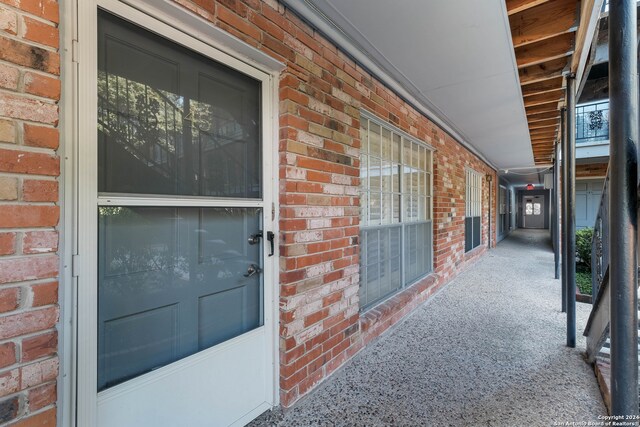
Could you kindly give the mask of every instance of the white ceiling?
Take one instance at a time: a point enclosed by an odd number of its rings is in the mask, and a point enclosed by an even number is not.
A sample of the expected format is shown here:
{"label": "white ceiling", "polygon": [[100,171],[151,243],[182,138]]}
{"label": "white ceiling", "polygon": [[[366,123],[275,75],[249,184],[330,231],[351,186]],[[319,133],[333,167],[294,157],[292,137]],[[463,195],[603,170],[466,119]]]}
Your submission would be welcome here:
{"label": "white ceiling", "polygon": [[[506,11],[502,0],[371,0],[286,0],[286,2],[308,20],[322,19],[330,24],[335,34],[326,34],[348,40],[397,82],[420,104],[419,108],[428,110],[462,139],[498,168],[533,166],[534,163]],[[308,11],[315,10],[315,18]]]}

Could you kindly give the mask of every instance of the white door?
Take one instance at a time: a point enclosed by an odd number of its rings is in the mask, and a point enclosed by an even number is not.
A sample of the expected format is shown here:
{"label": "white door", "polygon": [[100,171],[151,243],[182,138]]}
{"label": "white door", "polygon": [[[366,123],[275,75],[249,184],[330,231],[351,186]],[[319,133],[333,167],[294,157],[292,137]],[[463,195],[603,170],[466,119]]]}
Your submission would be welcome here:
{"label": "white door", "polygon": [[544,203],[544,196],[540,195],[535,196],[523,196],[524,216],[524,228],[544,228],[544,220],[545,216]]}
{"label": "white door", "polygon": [[79,253],[86,266],[79,278],[78,379],[78,425],[96,425],[101,427],[152,426],[215,426],[242,425],[272,405],[274,396],[273,274],[273,242],[271,145],[268,137],[269,77],[197,42],[178,44],[185,36],[166,26],[154,24],[153,32],[140,24],[151,20],[124,6],[113,13],[97,9],[94,82],[97,91],[94,105],[80,101],[80,111],[93,109],[95,120],[80,137]]}
{"label": "white door", "polygon": [[600,201],[604,182],[601,178],[598,180],[580,180],[576,182],[575,190],[576,204],[576,228],[579,229],[587,227],[594,227],[597,214],[600,205]]}

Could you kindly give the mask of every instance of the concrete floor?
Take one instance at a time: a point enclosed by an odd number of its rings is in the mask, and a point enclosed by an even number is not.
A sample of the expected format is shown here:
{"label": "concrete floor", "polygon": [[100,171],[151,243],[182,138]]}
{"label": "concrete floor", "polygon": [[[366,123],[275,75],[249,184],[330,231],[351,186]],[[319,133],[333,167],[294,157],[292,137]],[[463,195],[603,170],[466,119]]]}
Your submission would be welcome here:
{"label": "concrete floor", "polygon": [[591,305],[577,303],[578,342],[576,350],[565,347],[565,315],[560,312],[560,281],[553,279],[553,259],[547,231],[517,230],[402,322],[360,353],[355,358],[308,396],[284,412],[278,409],[267,412],[254,421],[251,426],[548,426],[558,423],[598,421],[598,415],[607,415],[593,372],[583,360],[581,353],[586,345],[582,333]]}

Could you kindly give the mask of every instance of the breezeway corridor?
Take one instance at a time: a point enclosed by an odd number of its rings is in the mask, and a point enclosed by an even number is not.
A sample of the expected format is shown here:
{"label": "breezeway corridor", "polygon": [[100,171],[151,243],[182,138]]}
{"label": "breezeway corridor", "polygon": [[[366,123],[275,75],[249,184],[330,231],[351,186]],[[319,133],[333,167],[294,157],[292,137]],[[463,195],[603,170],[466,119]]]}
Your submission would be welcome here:
{"label": "breezeway corridor", "polygon": [[515,232],[468,269],[400,324],[364,350],[318,389],[283,414],[280,410],[264,413],[251,426],[417,426],[421,425],[490,426],[547,426],[565,422],[595,421],[606,412],[592,369],[583,361],[584,341],[582,335],[591,305],[577,303],[578,342],[575,350],[565,347],[565,315],[560,312],[560,281],[553,279],[553,257],[547,230],[521,230]]}

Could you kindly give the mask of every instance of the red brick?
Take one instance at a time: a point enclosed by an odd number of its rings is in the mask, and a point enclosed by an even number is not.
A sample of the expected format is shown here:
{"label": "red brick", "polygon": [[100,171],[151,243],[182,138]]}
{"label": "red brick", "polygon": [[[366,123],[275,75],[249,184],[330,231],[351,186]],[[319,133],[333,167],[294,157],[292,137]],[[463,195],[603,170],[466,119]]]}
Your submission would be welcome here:
{"label": "red brick", "polygon": [[42,309],[34,310],[0,318],[0,339],[6,339],[51,328],[55,326],[58,316],[58,312],[56,307],[50,307]]}
{"label": "red brick", "polygon": [[28,17],[24,17],[24,24],[25,28],[24,33],[24,38],[31,41],[55,48],[58,48],[59,44],[59,33],[56,27]]}
{"label": "red brick", "polygon": [[16,348],[15,343],[11,342],[6,342],[8,343],[0,344],[0,368],[4,368],[8,366],[12,365],[16,363]]}
{"label": "red brick", "polygon": [[31,289],[33,294],[33,307],[43,306],[48,305],[54,304],[58,302],[58,281],[54,282],[50,282],[42,284],[32,285]]}
{"label": "red brick", "polygon": [[21,387],[26,388],[45,383],[54,380],[58,373],[59,362],[58,362],[57,358],[50,358],[26,365],[21,368]]}
{"label": "red brick", "polygon": [[53,22],[55,23],[59,22],[59,7],[56,0],[0,0],[0,2],[13,6],[24,11]]}
{"label": "red brick", "polygon": [[0,313],[4,313],[6,312],[15,310],[19,305],[20,289],[16,287],[12,288],[6,288],[0,290]]}
{"label": "red brick", "polygon": [[40,409],[53,404],[56,402],[57,394],[57,390],[56,383],[52,382],[29,390],[28,395],[28,403],[29,411],[32,412],[38,411]]}
{"label": "red brick", "polygon": [[236,14],[230,10],[223,6],[219,6],[217,15],[220,20],[228,24],[240,32],[256,40],[260,40],[261,36],[261,32],[258,28],[246,21]]}
{"label": "red brick", "polygon": [[33,232],[25,232],[23,235],[22,248],[24,254],[36,254],[41,253],[56,252],[58,248],[58,231],[35,231]]}
{"label": "red brick", "polygon": [[61,82],[58,78],[54,78],[34,73],[27,72],[24,76],[24,84],[25,92],[35,95],[59,101],[61,92]]}
{"label": "red brick", "polygon": [[58,273],[58,257],[55,255],[49,255],[47,256],[31,256],[9,259],[0,258],[0,284],[22,281],[34,280],[55,277]]}
{"label": "red brick", "polygon": [[2,397],[16,392],[20,390],[20,369],[12,369],[7,371],[0,373],[0,397]]}
{"label": "red brick", "polygon": [[0,8],[0,30],[12,35],[17,35],[17,14],[12,10],[5,8]]}
{"label": "red brick", "polygon": [[22,195],[23,201],[30,202],[56,202],[59,198],[58,182],[51,180],[31,180],[25,179],[23,183],[23,188]]}
{"label": "red brick", "polygon": [[[20,73],[18,69],[4,64],[0,64],[0,88],[17,91],[19,79]],[[2,25],[1,18],[2,20],[2,11],[0,8],[0,25]]]}
{"label": "red brick", "polygon": [[48,154],[28,152],[26,151],[0,149],[0,171],[3,172],[57,176],[60,169],[59,158]]}
{"label": "red brick", "polygon": [[11,425],[11,427],[52,427],[56,425],[56,411],[55,407],[50,409],[32,416],[26,417],[22,419],[16,423]]}
{"label": "red brick", "polygon": [[[0,205],[0,228],[38,227],[52,227],[58,225],[59,215],[59,208],[55,206],[27,205]],[[0,278],[2,271],[0,268]]]}
{"label": "red brick", "polygon": [[15,249],[16,235],[15,233],[0,233],[0,255],[11,255],[15,253]]}
{"label": "red brick", "polygon": [[56,331],[52,331],[34,337],[26,338],[22,341],[22,362],[29,362],[40,358],[52,356],[56,353],[58,343]]}
{"label": "red brick", "polygon": [[[0,93],[0,115],[7,117],[53,125],[57,125],[58,121],[58,106],[55,104],[35,99],[27,98],[23,96]],[[0,49],[2,48],[0,42]],[[1,159],[2,154],[0,154]]]}

